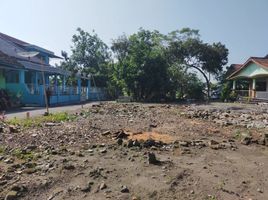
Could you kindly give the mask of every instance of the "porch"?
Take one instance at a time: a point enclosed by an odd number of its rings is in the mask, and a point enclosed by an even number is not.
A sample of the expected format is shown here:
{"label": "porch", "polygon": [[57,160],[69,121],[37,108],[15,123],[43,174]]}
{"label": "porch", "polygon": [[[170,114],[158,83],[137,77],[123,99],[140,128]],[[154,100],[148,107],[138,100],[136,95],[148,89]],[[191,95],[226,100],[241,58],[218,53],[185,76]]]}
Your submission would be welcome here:
{"label": "porch", "polygon": [[233,80],[233,85],[232,90],[235,91],[239,98],[246,97],[250,99],[253,99],[268,100],[268,78],[264,77],[260,77],[256,78],[250,79],[243,78],[245,79],[241,79]]}
{"label": "porch", "polygon": [[57,105],[77,103],[89,100],[90,94],[90,82],[89,78],[81,77],[75,77],[65,74],[60,73],[44,72],[29,70],[19,70],[1,69],[2,76],[1,85],[8,91],[13,93],[20,100],[22,104],[26,105],[41,106],[45,106],[45,93],[44,89],[50,88],[51,94],[50,101],[51,105]]}

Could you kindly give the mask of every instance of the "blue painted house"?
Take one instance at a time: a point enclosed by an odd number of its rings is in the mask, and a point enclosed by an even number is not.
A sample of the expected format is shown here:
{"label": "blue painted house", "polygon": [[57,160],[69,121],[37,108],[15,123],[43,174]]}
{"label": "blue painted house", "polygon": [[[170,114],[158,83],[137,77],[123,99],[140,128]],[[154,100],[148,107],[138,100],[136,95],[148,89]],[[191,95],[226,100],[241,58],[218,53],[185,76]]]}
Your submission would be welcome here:
{"label": "blue painted house", "polygon": [[16,95],[20,100],[22,104],[41,106],[45,106],[45,94],[44,90],[49,87],[51,94],[50,101],[52,105],[76,103],[89,100],[90,98],[90,78],[79,75],[74,75],[67,71],[50,65],[50,59],[61,59],[52,52],[43,48],[36,46],[1,33],[0,34],[0,89],[4,89]]}

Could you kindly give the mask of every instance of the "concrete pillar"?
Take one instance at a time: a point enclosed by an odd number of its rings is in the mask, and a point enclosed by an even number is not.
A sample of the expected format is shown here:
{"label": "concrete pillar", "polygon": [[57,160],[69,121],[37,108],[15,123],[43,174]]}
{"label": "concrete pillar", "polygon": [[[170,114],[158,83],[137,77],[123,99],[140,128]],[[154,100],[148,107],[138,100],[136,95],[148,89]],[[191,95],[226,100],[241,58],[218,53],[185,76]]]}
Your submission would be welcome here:
{"label": "concrete pillar", "polygon": [[235,90],[236,88],[236,80],[233,80],[233,85],[232,89]]}
{"label": "concrete pillar", "polygon": [[79,77],[77,81],[78,93],[79,97],[81,94],[81,78]]}
{"label": "concrete pillar", "polygon": [[252,85],[252,89],[255,90],[256,90],[256,79],[253,79]]}
{"label": "concrete pillar", "polygon": [[62,83],[63,90],[65,93],[66,89],[66,76],[63,76]]}
{"label": "concrete pillar", "polygon": [[253,79],[252,84],[252,96],[250,97],[255,98],[256,96],[256,79]]}
{"label": "concrete pillar", "polygon": [[25,71],[24,70],[20,70],[19,73],[19,82],[20,84],[24,84],[25,82]]}
{"label": "concrete pillar", "polygon": [[89,99],[90,95],[90,93],[91,81],[89,78],[87,81],[87,99]]}

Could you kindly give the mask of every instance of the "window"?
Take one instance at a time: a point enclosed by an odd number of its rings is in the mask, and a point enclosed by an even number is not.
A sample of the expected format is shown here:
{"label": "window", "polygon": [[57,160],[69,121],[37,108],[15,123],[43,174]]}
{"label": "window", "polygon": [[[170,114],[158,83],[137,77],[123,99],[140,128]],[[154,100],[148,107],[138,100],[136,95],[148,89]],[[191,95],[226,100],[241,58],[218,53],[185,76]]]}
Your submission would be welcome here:
{"label": "window", "polygon": [[19,83],[19,71],[14,71],[10,70],[12,71],[7,71],[5,74],[6,78],[6,82],[9,83]]}
{"label": "window", "polygon": [[256,91],[266,91],[266,81],[256,81]]}

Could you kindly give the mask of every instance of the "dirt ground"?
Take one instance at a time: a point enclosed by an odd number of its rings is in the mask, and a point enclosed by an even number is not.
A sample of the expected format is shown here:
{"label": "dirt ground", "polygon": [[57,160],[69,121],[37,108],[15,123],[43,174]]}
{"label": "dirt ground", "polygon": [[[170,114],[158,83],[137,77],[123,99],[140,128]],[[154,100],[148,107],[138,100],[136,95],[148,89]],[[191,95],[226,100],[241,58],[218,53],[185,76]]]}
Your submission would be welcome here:
{"label": "dirt ground", "polygon": [[[0,199],[21,199],[52,200],[69,199],[78,200],[82,199],[99,200],[103,199],[134,200],[158,199],[229,200],[268,200],[268,147],[257,142],[267,130],[263,129],[246,128],[238,126],[220,126],[208,120],[198,119],[191,119],[184,115],[188,106],[181,105],[126,103],[110,103],[94,104],[91,108],[76,111],[77,118],[67,122],[45,124],[41,127],[23,128],[16,133],[11,133],[4,128],[0,135]],[[253,137],[252,141],[246,145],[241,143],[245,135]]]}

